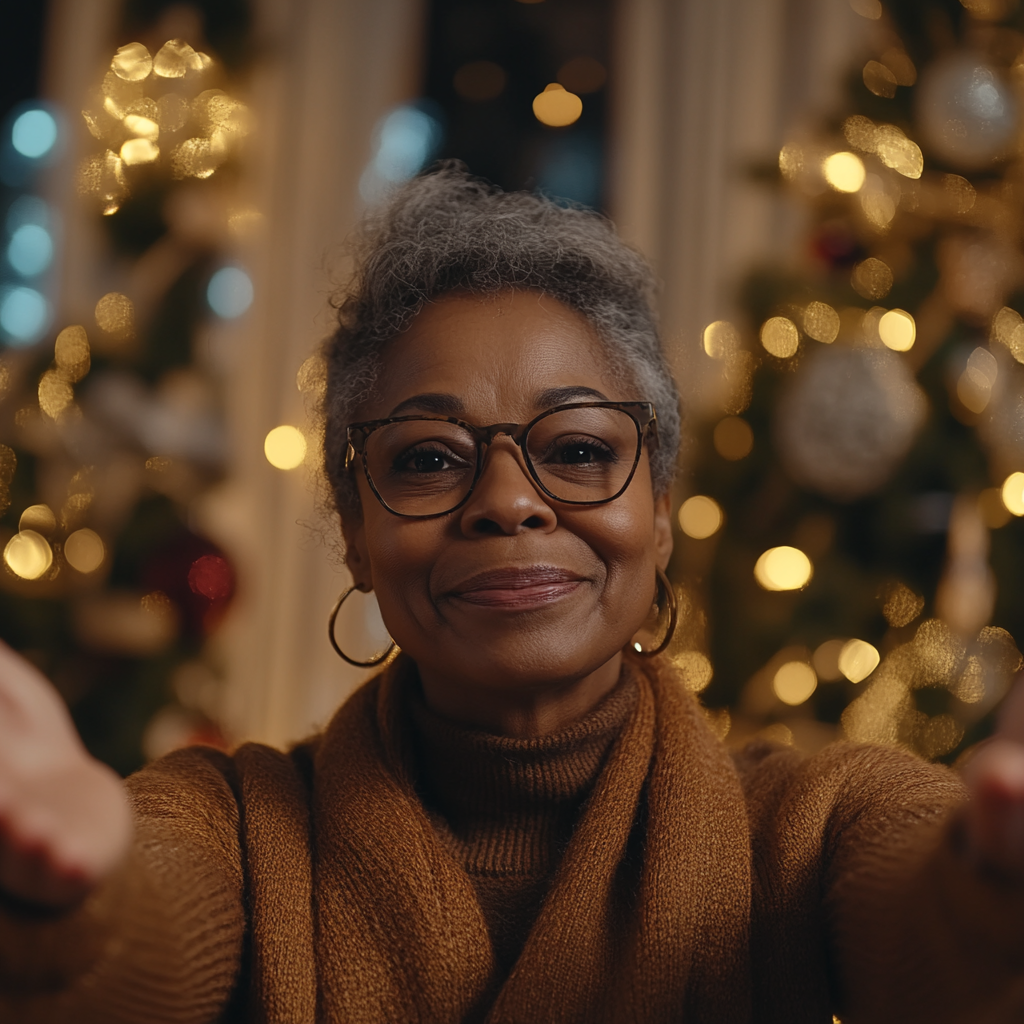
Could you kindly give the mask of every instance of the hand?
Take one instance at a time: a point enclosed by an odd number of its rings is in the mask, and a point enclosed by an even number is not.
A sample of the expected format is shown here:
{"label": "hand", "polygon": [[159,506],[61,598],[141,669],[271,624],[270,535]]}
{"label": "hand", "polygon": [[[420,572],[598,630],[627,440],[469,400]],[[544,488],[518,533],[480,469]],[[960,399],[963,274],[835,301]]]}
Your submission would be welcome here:
{"label": "hand", "polygon": [[972,795],[967,820],[967,837],[969,849],[976,860],[1008,874],[1024,877],[1024,678],[1022,676],[1005,702],[996,734],[968,763],[964,774]]}
{"label": "hand", "polygon": [[110,769],[91,757],[82,745],[60,696],[36,669],[0,641],[0,891],[25,902],[55,908],[72,907],[111,872],[126,854],[131,838],[131,814],[120,778]]}

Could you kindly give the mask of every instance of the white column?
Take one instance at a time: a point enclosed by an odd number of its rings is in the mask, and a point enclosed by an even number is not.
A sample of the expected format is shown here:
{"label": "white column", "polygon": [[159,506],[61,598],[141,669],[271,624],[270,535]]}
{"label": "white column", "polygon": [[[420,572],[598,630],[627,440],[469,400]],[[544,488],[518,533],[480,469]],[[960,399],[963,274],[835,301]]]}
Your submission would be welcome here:
{"label": "white column", "polygon": [[661,280],[660,307],[665,337],[686,404],[692,413],[700,415],[702,385],[710,368],[701,356],[701,331],[708,322],[736,314],[735,288],[742,274],[757,260],[787,257],[794,235],[794,218],[771,188],[749,181],[746,170],[753,161],[773,161],[794,124],[828,108],[839,94],[841,72],[862,43],[867,23],[839,0],[619,0],[614,35],[612,88],[611,213],[627,240],[647,254]]}
{"label": "white column", "polygon": [[255,302],[247,316],[224,339],[232,446],[230,483],[206,503],[201,515],[203,526],[228,548],[241,574],[237,602],[220,637],[227,674],[226,723],[234,736],[282,744],[300,737],[322,722],[366,674],[344,665],[328,645],[325,619],[338,592],[347,584],[336,521],[318,518],[316,487],[303,469],[285,473],[270,467],[263,454],[263,438],[274,425],[304,423],[303,399],[296,386],[296,371],[332,328],[329,297],[344,281],[345,267],[338,253],[359,216],[358,179],[370,155],[373,126],[389,106],[416,95],[422,13],[418,0],[258,0],[259,59],[249,96],[257,130],[249,152],[247,188],[265,219],[257,240],[238,254],[255,279]]}

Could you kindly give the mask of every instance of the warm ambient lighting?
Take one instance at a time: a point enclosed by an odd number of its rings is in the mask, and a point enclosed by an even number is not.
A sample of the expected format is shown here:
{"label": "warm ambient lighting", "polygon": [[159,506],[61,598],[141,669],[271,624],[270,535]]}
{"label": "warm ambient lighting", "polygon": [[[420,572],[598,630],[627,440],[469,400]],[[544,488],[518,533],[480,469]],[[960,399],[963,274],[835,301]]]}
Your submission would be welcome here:
{"label": "warm ambient lighting", "polygon": [[863,186],[866,176],[865,168],[861,159],[853,153],[846,151],[833,154],[824,160],[822,167],[825,178],[829,185],[837,191],[847,193],[855,193]]}
{"label": "warm ambient lighting", "polygon": [[778,591],[797,590],[803,588],[810,581],[813,571],[812,563],[805,553],[798,549],[790,546],[779,546],[765,551],[760,557],[755,565],[754,574],[757,581],[765,590]]}
{"label": "warm ambient lighting", "polygon": [[278,469],[287,470],[295,469],[302,464],[306,454],[306,441],[300,430],[293,426],[283,425],[275,428],[268,433],[265,440],[264,449],[267,460]]}
{"label": "warm ambient lighting", "polygon": [[909,350],[914,344],[916,337],[916,326],[913,317],[908,313],[900,309],[892,309],[882,315],[878,322],[878,334],[884,344],[892,350],[901,352]]}
{"label": "warm ambient lighting", "polygon": [[1013,472],[1008,476],[1002,486],[1001,493],[1002,500],[1007,510],[1015,516],[1024,516],[1024,472]]}
{"label": "warm ambient lighting", "polygon": [[52,564],[53,558],[52,550],[43,536],[32,530],[23,530],[10,539],[4,550],[4,560],[10,570],[23,579],[34,580],[45,574]]}
{"label": "warm ambient lighting", "polygon": [[93,531],[89,529],[79,529],[71,534],[64,543],[64,555],[69,565],[80,573],[87,574],[93,572],[101,566],[105,557],[105,549],[102,539]]}
{"label": "warm ambient lighting", "polygon": [[795,324],[786,317],[778,316],[769,319],[762,325],[760,333],[760,340],[766,351],[779,358],[790,358],[796,353],[799,347],[799,332]]}
{"label": "warm ambient lighting", "polygon": [[745,420],[737,416],[731,416],[723,418],[715,427],[713,433],[713,444],[717,453],[729,461],[737,461],[749,455],[753,447],[754,438],[752,428]]}
{"label": "warm ambient lighting", "polygon": [[838,659],[838,667],[842,674],[853,683],[859,683],[869,676],[879,664],[880,656],[876,648],[865,641],[857,639],[851,639],[843,647]]}
{"label": "warm ambient lighting", "polygon": [[694,495],[685,501],[679,509],[678,518],[681,529],[689,537],[700,540],[711,536],[719,530],[723,521],[723,514],[719,505],[712,498],[702,495]]}
{"label": "warm ambient lighting", "polygon": [[817,676],[811,665],[801,661],[792,661],[784,664],[777,670],[773,678],[773,688],[776,695],[784,703],[795,706],[803,703],[812,695],[817,687]]}
{"label": "warm ambient lighting", "polygon": [[544,91],[535,97],[532,108],[537,119],[546,125],[554,127],[568,126],[578,120],[582,113],[583,105],[580,97],[566,90],[561,84],[553,83],[547,85]]}

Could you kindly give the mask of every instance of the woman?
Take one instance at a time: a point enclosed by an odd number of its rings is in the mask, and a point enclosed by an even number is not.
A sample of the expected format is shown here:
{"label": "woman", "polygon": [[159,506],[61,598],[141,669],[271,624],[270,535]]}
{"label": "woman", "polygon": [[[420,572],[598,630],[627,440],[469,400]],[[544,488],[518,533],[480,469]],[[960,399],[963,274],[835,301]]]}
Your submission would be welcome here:
{"label": "woman", "polygon": [[358,274],[329,345],[325,458],[356,588],[373,592],[401,655],[342,706],[324,733],[286,753],[247,744],[231,756],[196,747],[159,760],[122,785],[82,751],[58,700],[28,665],[5,649],[0,662],[0,890],[2,1021],[535,1022],[808,1021],[1012,1021],[1024,1014],[1024,707],[1006,716],[1002,734],[972,761],[970,803],[954,775],[895,750],[838,744],[811,758],[762,743],[730,758],[658,649],[651,606],[672,603],[660,575],[671,553],[669,490],[678,442],[677,399],[648,304],[649,273],[602,219],[524,194],[499,194],[450,167],[408,185],[366,235]]}

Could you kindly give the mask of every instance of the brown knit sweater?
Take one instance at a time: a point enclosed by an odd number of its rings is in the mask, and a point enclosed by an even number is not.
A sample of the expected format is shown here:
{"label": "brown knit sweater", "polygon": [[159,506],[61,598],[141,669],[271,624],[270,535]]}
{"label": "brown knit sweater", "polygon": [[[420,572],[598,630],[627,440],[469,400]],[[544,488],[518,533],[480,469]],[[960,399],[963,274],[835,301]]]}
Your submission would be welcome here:
{"label": "brown knit sweater", "polygon": [[561,736],[518,743],[461,730],[416,706],[414,668],[402,660],[348,700],[322,735],[286,754],[252,744],[230,757],[197,747],[153,764],[128,782],[138,822],[135,848],[124,868],[76,912],[46,919],[8,907],[0,911],[0,1020],[7,1022],[257,1022],[299,1024],[638,1022],[827,1024],[833,1012],[856,1024],[1016,1021],[1024,1020],[1024,884],[982,876],[959,853],[957,819],[963,789],[951,773],[890,749],[838,744],[810,758],[762,744],[732,760],[708,729],[699,708],[664,663],[634,664],[603,705]]}

